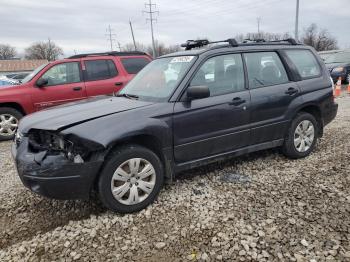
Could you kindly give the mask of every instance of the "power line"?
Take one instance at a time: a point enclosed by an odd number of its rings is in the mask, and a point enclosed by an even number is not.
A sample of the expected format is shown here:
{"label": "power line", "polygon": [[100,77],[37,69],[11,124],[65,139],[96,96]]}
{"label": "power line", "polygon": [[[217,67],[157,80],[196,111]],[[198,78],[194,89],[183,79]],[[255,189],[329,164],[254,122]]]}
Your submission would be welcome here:
{"label": "power line", "polygon": [[159,16],[159,11],[155,11],[156,5],[157,4],[152,4],[152,0],[149,0],[149,3],[145,3],[146,10],[143,11],[143,13],[145,13],[149,15],[149,18],[146,19],[146,21],[150,21],[151,29],[152,42],[153,56],[155,59],[156,55],[156,51],[154,37],[153,22],[158,20],[155,17],[154,19],[155,14],[158,14]]}

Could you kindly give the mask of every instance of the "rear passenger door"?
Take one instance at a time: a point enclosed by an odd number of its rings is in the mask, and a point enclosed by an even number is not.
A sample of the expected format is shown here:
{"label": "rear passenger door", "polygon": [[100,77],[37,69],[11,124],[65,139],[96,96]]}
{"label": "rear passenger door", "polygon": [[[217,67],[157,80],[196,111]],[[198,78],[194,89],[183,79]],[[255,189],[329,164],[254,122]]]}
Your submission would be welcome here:
{"label": "rear passenger door", "polygon": [[300,98],[300,92],[296,83],[290,80],[291,76],[287,74],[287,71],[278,53],[270,52],[257,52],[245,53],[244,58],[248,74],[250,92],[251,96],[251,144],[258,144],[283,138],[289,123],[286,115],[290,106],[296,99]]}
{"label": "rear passenger door", "polygon": [[86,58],[83,62],[83,69],[86,91],[88,97],[92,96],[112,94],[120,90],[124,84],[126,80],[119,71],[116,64],[113,59],[108,59],[106,58],[102,59],[90,58]]}

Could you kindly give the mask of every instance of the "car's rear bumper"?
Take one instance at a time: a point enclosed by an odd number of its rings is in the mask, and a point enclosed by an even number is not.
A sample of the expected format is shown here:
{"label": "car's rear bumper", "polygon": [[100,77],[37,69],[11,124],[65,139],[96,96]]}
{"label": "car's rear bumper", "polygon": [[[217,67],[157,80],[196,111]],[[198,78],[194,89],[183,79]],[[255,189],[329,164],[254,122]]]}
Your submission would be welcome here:
{"label": "car's rear bumper", "polygon": [[325,110],[323,114],[323,118],[324,126],[331,122],[336,116],[338,111],[338,104],[336,103],[334,103]]}
{"label": "car's rear bumper", "polygon": [[89,197],[92,186],[96,176],[102,164],[102,161],[96,161],[85,163],[74,163],[68,160],[65,161],[64,157],[61,155],[47,157],[38,164],[38,154],[32,153],[28,151],[28,139],[24,137],[18,148],[15,142],[12,146],[12,155],[15,161],[18,174],[23,184],[32,191],[39,194],[50,198],[61,199],[86,199]]}

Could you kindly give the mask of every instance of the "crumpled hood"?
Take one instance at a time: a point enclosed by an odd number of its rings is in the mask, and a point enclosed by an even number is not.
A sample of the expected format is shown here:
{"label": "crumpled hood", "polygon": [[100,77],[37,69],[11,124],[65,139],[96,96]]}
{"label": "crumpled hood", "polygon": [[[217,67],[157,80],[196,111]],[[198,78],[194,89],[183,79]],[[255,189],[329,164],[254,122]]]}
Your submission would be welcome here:
{"label": "crumpled hood", "polygon": [[39,129],[56,131],[98,118],[105,116],[146,106],[153,104],[152,102],[147,102],[124,98],[122,97],[105,97],[101,98],[97,98],[86,100],[76,103],[69,104],[42,111],[26,116],[20,121],[19,130],[21,133],[26,134],[31,129]]}

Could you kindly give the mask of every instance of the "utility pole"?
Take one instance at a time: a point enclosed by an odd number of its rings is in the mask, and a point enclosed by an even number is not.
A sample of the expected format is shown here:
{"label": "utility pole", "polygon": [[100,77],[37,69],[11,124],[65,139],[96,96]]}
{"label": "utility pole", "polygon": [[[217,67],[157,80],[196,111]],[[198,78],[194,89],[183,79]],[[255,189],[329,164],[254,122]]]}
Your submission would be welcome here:
{"label": "utility pole", "polygon": [[117,42],[118,47],[120,52],[122,51],[120,42]]}
{"label": "utility pole", "polygon": [[134,35],[132,24],[130,19],[129,21],[130,27],[133,41],[135,52],[137,49],[137,48]]}
{"label": "utility pole", "polygon": [[295,38],[298,42],[299,38],[299,31],[298,33],[299,29],[299,0],[296,0],[296,11],[295,26]]}
{"label": "utility pole", "polygon": [[106,35],[108,38],[109,43],[110,41],[110,48],[112,52],[113,50],[113,42],[115,41],[114,37],[117,35],[113,33],[113,29],[112,31],[110,24],[107,29],[107,33]]}
{"label": "utility pole", "polygon": [[261,17],[257,17],[257,21],[258,31],[258,36],[260,39],[260,27]]}
{"label": "utility pole", "polygon": [[54,60],[52,57],[52,51],[51,40],[49,36],[48,41],[48,45],[47,56],[47,60],[50,61]]}
{"label": "utility pole", "polygon": [[152,0],[149,0],[149,4],[145,3],[145,6],[147,11],[142,11],[145,13],[149,14],[149,18],[146,19],[146,21],[150,21],[151,28],[152,44],[153,54],[153,58],[156,58],[156,51],[154,38],[153,21],[156,21],[155,17],[154,19],[154,14],[159,14],[159,12],[153,10],[156,8],[156,4],[152,4]]}

